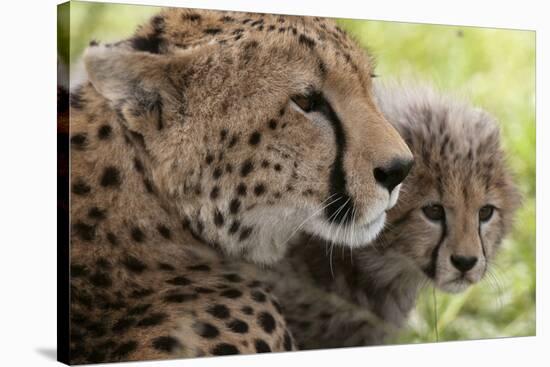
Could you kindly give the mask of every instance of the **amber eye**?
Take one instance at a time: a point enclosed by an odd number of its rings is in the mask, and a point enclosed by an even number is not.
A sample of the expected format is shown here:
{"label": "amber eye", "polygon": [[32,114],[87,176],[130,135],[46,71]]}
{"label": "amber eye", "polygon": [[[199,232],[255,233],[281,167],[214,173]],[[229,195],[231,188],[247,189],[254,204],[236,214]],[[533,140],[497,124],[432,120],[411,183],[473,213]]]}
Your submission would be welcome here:
{"label": "amber eye", "polygon": [[479,217],[480,221],[485,222],[489,220],[493,215],[494,211],[494,206],[490,205],[484,205],[479,211]]}
{"label": "amber eye", "polygon": [[438,204],[434,204],[423,207],[422,210],[423,212],[427,218],[433,221],[440,221],[444,219],[445,217],[445,212],[444,207]]}
{"label": "amber eye", "polygon": [[295,96],[291,98],[294,103],[301,109],[305,112],[309,112],[313,111],[316,107],[318,103],[318,100],[317,95],[312,93],[313,94],[305,95],[301,95]]}

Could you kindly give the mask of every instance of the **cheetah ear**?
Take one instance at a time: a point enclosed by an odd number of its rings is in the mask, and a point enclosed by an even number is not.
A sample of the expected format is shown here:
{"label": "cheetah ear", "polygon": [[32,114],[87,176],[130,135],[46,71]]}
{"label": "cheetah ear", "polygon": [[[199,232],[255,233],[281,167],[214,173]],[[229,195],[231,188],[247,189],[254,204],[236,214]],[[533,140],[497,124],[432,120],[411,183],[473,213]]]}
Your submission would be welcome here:
{"label": "cheetah ear", "polygon": [[162,83],[165,67],[169,62],[169,58],[162,58],[157,55],[142,52],[138,52],[113,46],[90,46],[84,54],[84,64],[89,80],[97,91],[110,101],[114,108],[121,113],[130,130],[144,134],[149,130],[156,127],[162,127],[162,95],[166,93],[166,83]]}

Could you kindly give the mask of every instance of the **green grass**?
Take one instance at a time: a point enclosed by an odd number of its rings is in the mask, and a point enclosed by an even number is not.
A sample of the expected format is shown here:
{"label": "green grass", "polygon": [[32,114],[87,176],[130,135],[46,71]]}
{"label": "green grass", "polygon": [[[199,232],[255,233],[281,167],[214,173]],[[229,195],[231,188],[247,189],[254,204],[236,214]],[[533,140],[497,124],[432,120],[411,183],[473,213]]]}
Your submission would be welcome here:
{"label": "green grass", "polygon": [[[524,204],[519,212],[514,230],[505,243],[491,274],[480,284],[459,295],[451,295],[435,292],[438,318],[435,326],[434,296],[431,289],[426,290],[410,320],[409,326],[395,341],[401,343],[436,341],[436,329],[440,340],[457,340],[511,336],[523,336],[535,334],[535,140],[535,36],[533,32],[373,21],[339,20],[340,24],[377,58],[377,72],[381,79],[412,78],[429,81],[442,88],[467,96],[475,104],[487,110],[499,119],[502,127],[504,143],[509,156],[509,161],[524,196]],[[154,7],[73,2],[70,21],[72,33],[70,50],[60,50],[61,58],[75,62],[91,39],[107,42],[123,38],[132,34],[136,26],[159,9]]]}

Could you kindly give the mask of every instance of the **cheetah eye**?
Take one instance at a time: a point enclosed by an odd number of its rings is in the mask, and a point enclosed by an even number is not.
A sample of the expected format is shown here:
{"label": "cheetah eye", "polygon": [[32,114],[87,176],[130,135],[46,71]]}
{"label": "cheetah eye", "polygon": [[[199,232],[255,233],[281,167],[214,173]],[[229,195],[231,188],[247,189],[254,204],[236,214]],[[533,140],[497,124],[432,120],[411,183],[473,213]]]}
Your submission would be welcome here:
{"label": "cheetah eye", "polygon": [[317,110],[321,105],[323,100],[321,94],[317,92],[313,92],[307,95],[298,95],[291,98],[292,100],[303,112],[308,113]]}
{"label": "cheetah eye", "polygon": [[493,215],[495,207],[491,205],[484,205],[479,211],[479,220],[483,222],[485,222],[489,220]]}
{"label": "cheetah eye", "polygon": [[425,216],[429,219],[433,221],[440,221],[444,219],[445,219],[445,212],[444,207],[438,204],[432,204],[426,206],[422,208],[422,210]]}

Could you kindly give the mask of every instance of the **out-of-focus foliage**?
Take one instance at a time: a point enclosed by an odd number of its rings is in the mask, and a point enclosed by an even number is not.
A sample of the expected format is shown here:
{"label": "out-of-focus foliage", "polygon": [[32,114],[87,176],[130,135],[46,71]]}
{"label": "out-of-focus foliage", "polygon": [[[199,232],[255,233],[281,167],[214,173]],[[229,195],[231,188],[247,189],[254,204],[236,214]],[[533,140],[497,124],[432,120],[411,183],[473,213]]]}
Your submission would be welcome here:
{"label": "out-of-focus foliage", "polygon": [[[375,21],[339,20],[340,25],[353,35],[357,41],[377,58],[377,73],[382,80],[399,78],[425,81],[469,99],[475,104],[492,113],[501,122],[503,139],[510,163],[524,196],[524,203],[518,214],[514,230],[507,240],[491,271],[482,283],[461,294],[450,295],[428,289],[422,294],[416,311],[411,315],[409,325],[394,342],[403,343],[436,341],[436,331],[440,340],[458,340],[495,337],[535,335],[535,128],[535,32]],[[66,62],[74,63],[91,40],[109,42],[130,36],[138,25],[157,11],[156,7],[78,2],[72,1],[70,13],[70,50],[59,50],[60,57]],[[62,43],[64,35],[58,35],[58,44]],[[60,17],[58,29],[64,24]]]}

